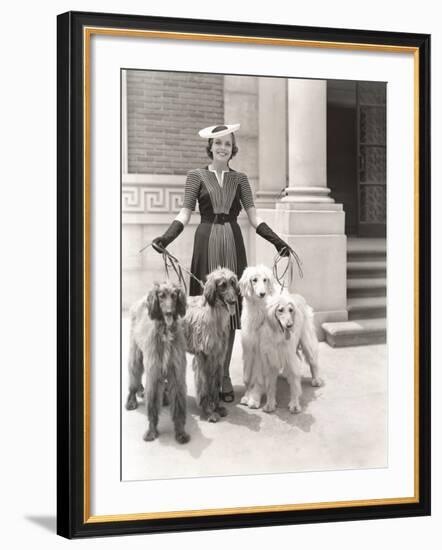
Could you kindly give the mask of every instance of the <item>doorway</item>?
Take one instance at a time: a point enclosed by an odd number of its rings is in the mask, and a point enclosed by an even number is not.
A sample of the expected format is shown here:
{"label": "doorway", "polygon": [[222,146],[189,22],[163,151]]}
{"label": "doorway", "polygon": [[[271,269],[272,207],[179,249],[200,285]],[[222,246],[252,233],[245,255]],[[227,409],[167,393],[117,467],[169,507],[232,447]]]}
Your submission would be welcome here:
{"label": "doorway", "polygon": [[343,204],[346,215],[345,229],[348,236],[367,237],[385,237],[386,233],[386,83],[378,82],[364,82],[329,80],[327,84],[327,184],[335,201]]}

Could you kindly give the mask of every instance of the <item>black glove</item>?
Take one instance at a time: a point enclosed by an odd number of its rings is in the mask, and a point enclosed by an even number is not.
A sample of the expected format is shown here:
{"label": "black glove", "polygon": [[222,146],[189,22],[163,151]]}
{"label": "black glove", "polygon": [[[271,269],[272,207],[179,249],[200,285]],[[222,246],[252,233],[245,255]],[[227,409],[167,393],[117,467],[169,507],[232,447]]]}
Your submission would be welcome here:
{"label": "black glove", "polygon": [[162,254],[162,250],[154,245],[159,245],[163,249],[167,247],[172,241],[176,239],[183,230],[184,226],[180,221],[174,220],[163,235],[152,240],[152,245],[153,249]]}
{"label": "black glove", "polygon": [[286,257],[289,255],[289,245],[284,241],[275,233],[272,230],[265,222],[261,222],[256,229],[256,233],[274,245],[280,255]]}

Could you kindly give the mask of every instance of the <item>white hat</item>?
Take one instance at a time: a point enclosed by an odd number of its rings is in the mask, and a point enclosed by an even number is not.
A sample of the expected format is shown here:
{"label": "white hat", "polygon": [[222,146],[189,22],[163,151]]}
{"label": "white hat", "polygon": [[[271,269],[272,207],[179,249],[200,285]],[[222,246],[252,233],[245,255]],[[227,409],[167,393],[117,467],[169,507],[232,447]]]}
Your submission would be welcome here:
{"label": "white hat", "polygon": [[[232,133],[236,131],[240,128],[240,124],[239,123],[235,124],[228,125],[226,124],[222,125],[218,125],[207,127],[203,129],[198,132],[200,137],[203,138],[208,139],[212,138],[219,137]],[[216,129],[221,127],[226,129],[221,129],[217,131],[213,131]]]}

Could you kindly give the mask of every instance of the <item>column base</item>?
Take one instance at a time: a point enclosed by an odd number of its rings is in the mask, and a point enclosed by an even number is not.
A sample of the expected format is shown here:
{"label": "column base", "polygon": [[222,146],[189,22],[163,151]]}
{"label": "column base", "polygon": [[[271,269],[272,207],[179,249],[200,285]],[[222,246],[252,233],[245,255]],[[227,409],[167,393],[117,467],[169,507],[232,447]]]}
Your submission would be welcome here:
{"label": "column base", "polygon": [[[345,215],[341,204],[306,204],[281,201],[277,202],[276,209],[263,209],[258,211],[258,215],[283,239],[295,250],[302,262],[303,277],[301,278],[296,268],[290,288],[291,292],[301,294],[315,311],[315,324],[321,339],[325,338],[320,324],[329,321],[344,321],[348,320],[347,307],[347,239],[345,233]],[[275,248],[257,235],[256,240],[256,262],[272,267],[276,253]],[[286,264],[286,260],[281,260],[281,273]]]}
{"label": "column base", "polygon": [[270,209],[275,208],[277,203],[280,200],[282,189],[281,192],[275,191],[256,191],[255,202],[256,208],[261,208]]}
{"label": "column base", "polygon": [[295,187],[288,187],[286,190],[286,196],[281,199],[281,203],[294,202],[326,203],[334,203],[334,199],[328,196],[330,193],[330,189],[324,186],[297,186]]}

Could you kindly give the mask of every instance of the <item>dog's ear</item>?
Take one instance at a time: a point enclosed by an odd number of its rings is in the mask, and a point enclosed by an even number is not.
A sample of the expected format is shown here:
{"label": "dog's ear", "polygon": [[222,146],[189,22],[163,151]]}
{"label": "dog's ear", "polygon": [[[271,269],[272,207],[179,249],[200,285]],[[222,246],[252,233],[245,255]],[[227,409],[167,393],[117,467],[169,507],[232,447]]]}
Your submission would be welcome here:
{"label": "dog's ear", "polygon": [[186,306],[187,304],[186,299],[186,295],[184,291],[181,287],[177,287],[177,296],[176,309],[177,313],[180,317],[184,317],[186,312]]}
{"label": "dog's ear", "polygon": [[156,283],[149,293],[147,297],[147,306],[149,317],[154,320],[161,320],[162,316],[161,309],[159,303],[158,295],[159,285]]}
{"label": "dog's ear", "polygon": [[240,295],[240,290],[237,277],[235,276],[237,275],[232,275],[231,279],[231,283],[234,290],[237,295]]}
{"label": "dog's ear", "polygon": [[278,305],[278,300],[272,299],[271,298],[267,304],[267,319],[270,325],[273,330],[281,328],[280,327],[279,322],[277,317],[276,312]]}
{"label": "dog's ear", "polygon": [[212,307],[215,305],[216,299],[217,288],[216,287],[216,281],[214,277],[209,274],[206,281],[204,288],[203,294],[205,299],[208,304]]}
{"label": "dog's ear", "polygon": [[266,267],[267,283],[267,287],[269,292],[269,296],[275,294],[278,289],[278,284],[274,274],[272,270]]}
{"label": "dog's ear", "polygon": [[250,280],[251,268],[246,268],[243,273],[239,281],[239,288],[242,296],[245,297],[251,297],[251,282]]}

